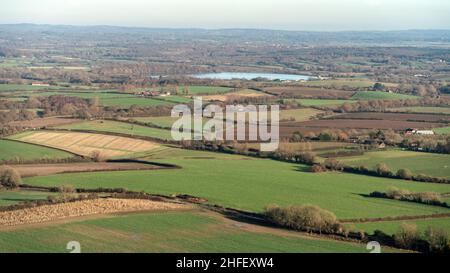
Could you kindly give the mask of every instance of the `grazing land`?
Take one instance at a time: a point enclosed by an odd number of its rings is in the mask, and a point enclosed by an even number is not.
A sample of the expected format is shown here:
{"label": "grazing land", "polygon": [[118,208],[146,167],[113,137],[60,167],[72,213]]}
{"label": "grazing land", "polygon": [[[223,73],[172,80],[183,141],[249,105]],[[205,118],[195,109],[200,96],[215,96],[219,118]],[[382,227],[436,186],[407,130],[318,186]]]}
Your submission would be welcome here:
{"label": "grazing land", "polygon": [[62,151],[40,146],[36,145],[18,142],[4,139],[0,139],[0,163],[3,161],[14,160],[27,161],[43,159],[61,159],[73,157],[73,155],[69,153]]}
{"label": "grazing land", "polygon": [[169,212],[155,212],[124,215],[115,215],[98,219],[80,221],[57,225],[49,225],[9,230],[0,233],[0,252],[67,252],[66,243],[76,238],[82,246],[82,251],[86,253],[95,252],[238,252],[262,253],[267,252],[315,252],[319,253],[330,252],[367,252],[364,245],[316,238],[288,231],[282,232],[275,229],[263,228],[251,225],[232,222],[223,218],[202,212]]}
{"label": "grazing land", "polygon": [[419,97],[408,95],[395,93],[391,93],[378,91],[364,91],[362,92],[358,92],[352,96],[353,101],[354,100],[386,100],[405,99],[416,99]]}
{"label": "grazing land", "polygon": [[415,175],[424,174],[439,177],[450,177],[450,155],[444,154],[423,153],[398,150],[389,150],[385,151],[367,152],[361,156],[347,157],[339,159],[341,161],[354,166],[359,166],[364,165],[374,169],[377,164],[382,163],[386,164],[395,172],[400,169],[410,169]]}
{"label": "grazing land", "polygon": [[157,144],[147,141],[122,137],[106,135],[85,133],[48,131],[38,131],[34,132],[29,132],[13,136],[15,140],[42,145],[48,147],[52,147],[68,151],[79,155],[88,156],[92,156],[94,152],[99,152],[102,157],[107,158],[129,156],[132,154],[144,153],[152,150],[158,148]]}
{"label": "grazing land", "polygon": [[[432,184],[339,173],[329,173],[317,174],[308,172],[306,166],[284,163],[270,160],[256,159],[230,155],[220,155],[218,159],[215,153],[196,152],[189,156],[190,151],[180,151],[181,155],[177,156],[178,150],[170,148],[163,153],[158,152],[148,160],[176,164],[183,169],[160,172],[148,171],[101,172],[92,173],[66,174],[28,178],[24,179],[27,184],[52,186],[66,184],[70,184],[79,187],[95,188],[102,187],[116,188],[125,185],[131,190],[165,194],[184,193],[208,199],[210,203],[247,210],[261,212],[265,206],[273,202],[280,205],[299,204],[316,204],[335,213],[341,218],[380,217],[408,215],[422,215],[450,212],[449,209],[399,201],[380,199],[373,199],[362,196],[374,191],[384,191],[391,186],[408,189],[415,192],[432,191],[444,193],[450,191],[450,185]],[[169,154],[170,158],[165,157],[164,153]],[[216,170],[213,172],[205,172],[205,170]]]}
{"label": "grazing land", "polygon": [[352,91],[347,91],[336,89],[313,88],[309,87],[270,87],[263,90],[269,93],[278,96],[292,96],[296,98],[313,99],[350,99],[356,93]]}
{"label": "grazing land", "polygon": [[38,118],[30,120],[22,121],[17,121],[11,122],[7,125],[14,126],[19,126],[27,128],[37,128],[50,127],[64,125],[80,122],[82,120],[70,118],[56,117],[49,117],[47,118]]}
{"label": "grazing land", "polygon": [[438,134],[450,134],[450,127],[445,127],[441,128],[435,128],[433,131]]}
{"label": "grazing land", "polygon": [[352,119],[375,120],[386,120],[399,121],[422,122],[426,122],[437,123],[435,122],[450,123],[450,116],[446,115],[430,114],[415,114],[393,113],[377,113],[360,112],[356,113],[352,113],[340,115],[335,115],[329,119]]}
{"label": "grazing land", "polygon": [[309,107],[312,106],[327,106],[342,105],[346,103],[351,103],[356,101],[348,100],[328,99],[298,99],[294,101],[298,102],[300,105]]}
{"label": "grazing land", "polygon": [[8,206],[17,204],[23,202],[27,201],[42,200],[46,200],[48,196],[53,195],[55,195],[55,193],[51,193],[42,191],[20,190],[0,190],[0,207],[3,206]]}

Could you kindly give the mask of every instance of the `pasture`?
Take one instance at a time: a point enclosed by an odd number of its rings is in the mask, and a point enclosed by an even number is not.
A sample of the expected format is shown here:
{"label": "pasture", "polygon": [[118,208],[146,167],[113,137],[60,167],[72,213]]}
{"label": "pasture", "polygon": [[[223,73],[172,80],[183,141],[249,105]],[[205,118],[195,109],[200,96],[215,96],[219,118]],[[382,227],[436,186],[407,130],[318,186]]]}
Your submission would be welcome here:
{"label": "pasture", "polygon": [[351,99],[356,100],[387,100],[406,99],[417,99],[420,97],[415,96],[396,93],[391,93],[379,91],[361,91],[354,94],[351,98]]}
{"label": "pasture", "polygon": [[47,199],[48,196],[53,195],[56,193],[52,193],[40,191],[18,190],[0,190],[0,206],[8,206],[17,204],[21,202],[29,201],[34,200],[43,200]]}
{"label": "pasture", "polygon": [[[226,93],[232,91],[233,89],[228,87],[212,86],[189,86],[189,94],[192,95],[209,94],[213,94]],[[179,88],[181,92],[184,92],[184,86],[180,86]]]}
{"label": "pasture", "polygon": [[54,252],[67,253],[66,244],[76,238],[81,245],[83,253],[102,252],[199,252],[247,252],[251,253],[272,252],[314,252],[318,253],[333,252],[366,252],[365,245],[324,239],[312,238],[299,233],[252,226],[235,224],[216,215],[197,211],[190,212],[159,212],[122,215],[113,215],[92,220],[87,220],[57,225],[48,225],[31,228],[24,227],[5,231],[0,233],[0,252]]}
{"label": "pasture", "polygon": [[437,134],[450,134],[450,127],[443,127],[441,128],[436,128],[432,130]]}
{"label": "pasture", "polygon": [[95,152],[99,152],[102,157],[107,158],[129,156],[133,154],[142,153],[158,148],[157,144],[147,141],[129,138],[115,136],[95,134],[86,133],[47,131],[37,131],[33,132],[27,132],[13,136],[12,138],[19,141],[37,144],[49,147],[52,147],[68,151],[79,155],[90,156]]}
{"label": "pasture", "polygon": [[56,127],[61,129],[82,130],[89,130],[101,132],[110,132],[115,133],[126,134],[132,136],[139,136],[148,137],[165,140],[170,140],[172,139],[170,130],[166,130],[137,125],[132,124],[123,122],[111,121],[102,121],[97,120],[93,121],[89,121]]}
{"label": "pasture", "polygon": [[385,151],[367,152],[361,156],[347,157],[338,159],[342,162],[354,166],[359,166],[364,165],[373,169],[378,163],[385,163],[395,172],[400,169],[406,168],[411,170],[415,174],[425,174],[437,177],[450,177],[450,155],[446,154],[437,154],[397,150],[389,150]]}
{"label": "pasture", "polygon": [[52,186],[64,184],[69,184],[79,187],[95,188],[100,187],[116,188],[125,186],[131,190],[165,194],[182,193],[207,198],[210,203],[241,209],[260,212],[267,204],[275,203],[283,206],[293,204],[315,204],[331,211],[341,218],[380,217],[408,215],[430,214],[450,212],[449,209],[393,200],[369,198],[362,196],[374,191],[384,191],[391,186],[408,189],[415,192],[432,191],[443,193],[450,192],[450,185],[422,183],[341,173],[324,173],[318,174],[308,172],[306,166],[285,163],[269,160],[248,158],[239,156],[167,148],[163,151],[157,150],[154,155],[148,156],[148,160],[180,165],[182,169],[163,171],[140,171],[106,172],[52,175],[43,177],[25,178],[27,184]]}
{"label": "pasture", "polygon": [[72,154],[62,151],[41,146],[13,141],[4,139],[0,139],[0,164],[2,161],[15,160],[19,160],[24,161],[28,160],[49,159],[60,159],[69,158],[73,156]]}
{"label": "pasture", "polygon": [[348,100],[328,99],[297,99],[296,102],[303,106],[311,107],[318,106],[337,106],[342,105],[346,103],[351,103],[356,101]]}

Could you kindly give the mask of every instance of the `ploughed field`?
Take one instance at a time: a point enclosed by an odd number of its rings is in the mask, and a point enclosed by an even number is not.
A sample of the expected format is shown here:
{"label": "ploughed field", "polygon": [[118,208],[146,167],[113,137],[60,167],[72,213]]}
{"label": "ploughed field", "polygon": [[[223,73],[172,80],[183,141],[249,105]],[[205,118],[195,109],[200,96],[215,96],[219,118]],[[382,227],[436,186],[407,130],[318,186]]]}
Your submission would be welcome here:
{"label": "ploughed field", "polygon": [[31,143],[56,148],[74,153],[79,155],[88,156],[92,156],[94,152],[98,152],[103,157],[107,158],[128,156],[132,154],[147,152],[160,147],[156,144],[148,141],[109,135],[94,134],[88,133],[69,132],[47,131],[36,131],[32,132],[27,132],[13,136],[12,138],[19,141]]}

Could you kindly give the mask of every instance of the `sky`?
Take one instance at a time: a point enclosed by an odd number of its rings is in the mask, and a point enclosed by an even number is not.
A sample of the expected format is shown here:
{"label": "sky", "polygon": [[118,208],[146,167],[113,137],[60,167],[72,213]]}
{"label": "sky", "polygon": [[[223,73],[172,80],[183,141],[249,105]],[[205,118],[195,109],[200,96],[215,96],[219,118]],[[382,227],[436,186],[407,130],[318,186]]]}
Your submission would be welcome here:
{"label": "sky", "polygon": [[0,7],[0,24],[24,23],[77,25],[102,25],[181,28],[254,28],[296,30],[312,30],[327,31],[350,30],[393,30],[416,29],[450,29],[450,0],[445,0],[1,0]]}

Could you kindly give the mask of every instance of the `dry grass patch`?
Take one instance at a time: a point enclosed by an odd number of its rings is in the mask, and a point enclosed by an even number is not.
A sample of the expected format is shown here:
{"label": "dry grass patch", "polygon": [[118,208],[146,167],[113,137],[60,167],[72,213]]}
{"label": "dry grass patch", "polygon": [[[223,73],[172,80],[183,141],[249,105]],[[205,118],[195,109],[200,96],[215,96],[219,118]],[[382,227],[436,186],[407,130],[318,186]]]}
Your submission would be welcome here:
{"label": "dry grass patch", "polygon": [[32,143],[64,150],[77,154],[85,156],[91,156],[95,153],[99,153],[104,158],[118,157],[136,153],[149,151],[160,147],[157,144],[147,141],[123,137],[88,133],[39,131],[28,134],[20,135],[14,138],[24,142]]}
{"label": "dry grass patch", "polygon": [[191,206],[172,203],[159,202],[147,200],[121,199],[97,199],[93,200],[88,200],[69,203],[50,205],[19,210],[14,211],[0,212],[0,226],[12,226],[28,224],[33,224],[59,220],[67,218],[95,215],[109,214],[123,212],[172,210],[187,209],[193,208]]}

